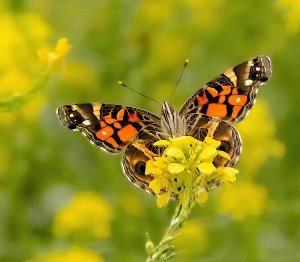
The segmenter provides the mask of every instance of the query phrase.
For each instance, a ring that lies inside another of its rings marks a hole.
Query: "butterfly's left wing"
[[[73,130],[82,132],[93,144],[106,151],[112,153],[116,153],[124,151],[122,162],[124,173],[129,180],[143,189],[150,191],[149,184],[151,177],[145,175],[145,166],[147,161],[158,153],[159,148],[153,146],[153,142],[159,139],[159,134],[161,131],[160,118],[152,113],[140,109],[111,104],[91,103],[79,104],[64,105],[57,110],[58,116],[63,125]]]
[[[180,111],[181,115],[201,114],[231,123],[237,123],[244,119],[249,111],[253,106],[255,102],[258,89],[261,86],[271,77],[272,72],[270,59],[266,56],[260,56],[240,64],[226,71],[211,81],[207,83],[205,87],[201,89],[184,104]]]
[[[135,139],[147,139],[151,136],[153,138],[156,132],[154,131],[160,131],[160,118],[152,113],[139,109],[131,107],[127,107],[119,105],[95,103],[87,103],[83,104],[77,104],[65,105],[57,109],[58,116],[63,125],[75,131],[80,131],[94,144],[104,150],[111,153],[117,153],[123,150]]]

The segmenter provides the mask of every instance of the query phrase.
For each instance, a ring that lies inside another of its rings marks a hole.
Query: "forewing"
[[[180,115],[197,114],[203,114],[207,116],[216,118],[231,123],[237,123],[244,119],[249,111],[254,105],[258,88],[264,84],[271,76],[272,72],[270,59],[266,56],[261,56],[240,64],[232,68],[227,70],[222,74],[206,84],[206,86],[200,90],[186,102],[180,111]]]
[[[59,108],[57,112],[59,118],[63,125],[73,130],[82,132],[90,141],[98,146],[102,149],[111,153],[116,153],[124,149],[136,139],[140,139],[149,138],[149,133],[154,134],[150,136],[154,139],[157,132],[160,131],[160,118],[149,112],[140,109],[129,107],[124,107],[120,105],[93,103],[87,103],[85,104],[75,104],[65,105]]]

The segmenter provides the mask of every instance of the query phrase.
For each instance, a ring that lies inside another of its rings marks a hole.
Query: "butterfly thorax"
[[[185,135],[185,119],[177,112],[176,112],[174,107],[170,105],[165,101],[164,101],[161,108],[161,121],[162,133],[165,135],[177,136],[181,136]]]

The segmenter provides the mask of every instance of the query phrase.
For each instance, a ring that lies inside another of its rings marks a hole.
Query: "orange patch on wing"
[[[104,122],[104,121],[100,121],[100,125],[102,129],[104,127],[108,125]]]
[[[130,124],[128,125],[127,125],[117,132],[118,135],[121,141],[126,142],[130,140],[131,138],[135,137],[138,133],[137,129]]]
[[[232,113],[232,117],[237,117],[239,112],[240,112],[240,111],[242,107],[243,106],[235,105],[233,108]]]
[[[208,102],[208,100],[204,91],[202,96],[197,95],[196,97],[198,104],[198,106],[201,106]]]
[[[206,89],[213,97],[215,97],[219,95],[218,91],[214,88],[210,88],[210,87]]]
[[[139,122],[140,121],[140,117],[139,119],[137,112],[135,112],[131,114],[128,112],[128,120],[131,122]]]
[[[105,142],[107,142],[113,146],[115,148],[117,148],[119,146],[117,142],[116,142],[114,138],[110,137],[106,139]]]
[[[238,92],[237,88],[233,88],[232,90],[232,94],[235,95],[239,94],[238,93]]]
[[[106,115],[108,116],[103,117],[103,119],[107,124],[111,124],[117,121],[117,120],[111,117],[111,115]]]
[[[237,105],[242,106],[246,104],[247,100],[247,96],[243,95],[231,95],[230,97],[229,95],[228,102],[229,104],[233,105]]]
[[[223,91],[222,91],[218,94],[222,95],[226,95],[230,94],[231,90],[231,86],[229,85],[230,86],[222,85]]]
[[[209,104],[206,112],[206,115],[213,117],[223,117],[227,115],[227,112],[226,105],[224,104],[211,103],[213,104]]]
[[[225,95],[221,95],[219,98],[219,101],[217,101],[221,104],[224,103],[225,99],[226,99]]]
[[[115,122],[113,125],[115,128],[120,129],[122,128],[122,126],[119,122]]]
[[[96,136],[101,140],[105,140],[109,137],[114,133],[114,129],[112,127],[108,126],[105,127],[96,132]]]
[[[118,121],[122,121],[124,117],[125,111],[125,109],[123,109],[119,110],[119,112],[117,114],[117,119]]]
[[[111,124],[117,121],[117,120],[112,118],[109,118],[105,119],[105,121],[107,124]]]

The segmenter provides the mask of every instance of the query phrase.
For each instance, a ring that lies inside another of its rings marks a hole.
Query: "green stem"
[[[166,261],[172,257],[177,254],[173,243],[175,239],[181,230],[188,216],[195,204],[192,192],[189,190],[185,190],[185,191],[179,205],[177,207],[173,216],[169,227],[163,237],[158,246],[151,250],[148,250],[149,255],[146,262],[159,262]],[[148,243],[152,244],[148,238]],[[185,188],[188,189],[189,187]]]

